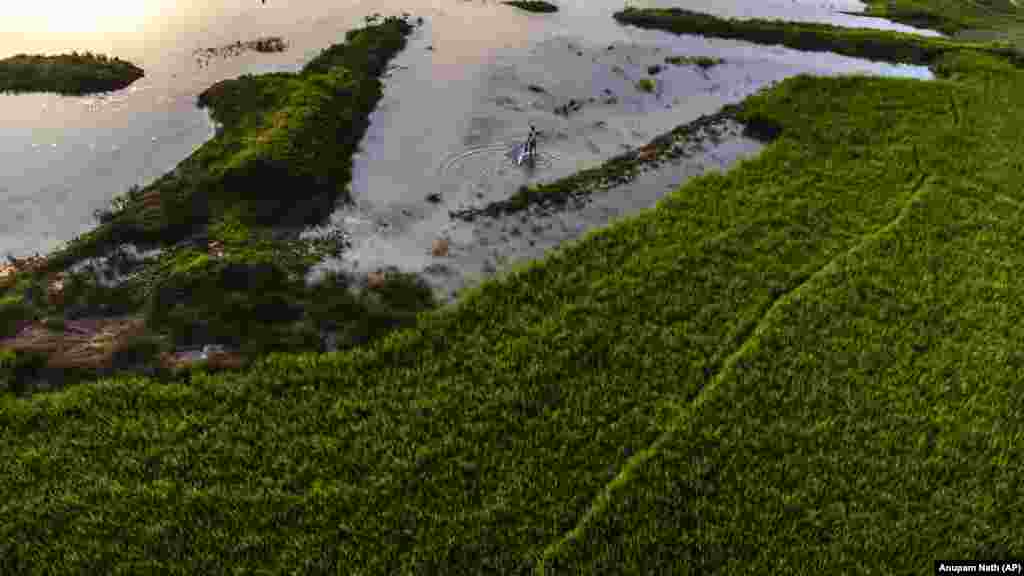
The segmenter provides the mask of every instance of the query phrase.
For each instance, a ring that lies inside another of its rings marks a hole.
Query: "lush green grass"
[[[746,113],[782,124],[784,137],[760,159],[765,162],[790,162],[806,150],[796,182],[761,186],[740,171],[728,178],[744,206],[789,206],[788,224],[718,236],[727,245],[746,236],[756,253],[786,261],[792,278],[776,297],[766,299],[748,334],[697,394],[682,394],[673,404],[677,416],[648,451],[613,484],[574,533],[550,549],[550,571],[625,572],[655,565],[673,573],[780,571],[813,572],[817,566],[844,573],[927,573],[936,558],[1019,558],[1024,540],[1012,525],[1024,502],[1019,491],[1024,409],[1020,372],[1024,359],[1019,349],[1024,292],[1010,280],[1024,269],[1019,151],[1022,141],[1012,133],[1024,116],[1011,102],[1024,77],[1003,67],[1001,73],[974,76],[964,84],[869,80],[793,80],[751,103]],[[1001,68],[970,58],[948,64],[961,70]],[[699,209],[705,195],[696,191],[672,204]],[[790,250],[813,239],[819,250]],[[877,212],[872,216],[853,208],[852,201]],[[766,224],[781,214],[765,213]]]
[[[882,17],[916,27],[938,30],[947,34],[954,34],[965,30],[1001,28],[1020,25],[1021,21],[1020,11],[1012,0],[866,0],[868,15]]]
[[[645,28],[661,29],[677,33],[740,39],[766,44],[777,44],[804,51],[826,51],[873,60],[924,65],[930,65],[947,52],[972,47],[1024,62],[1024,56],[1004,44],[986,43],[971,44],[960,41],[887,31],[848,28],[824,24],[787,22],[777,20],[720,18],[712,15],[677,8],[665,9],[643,9],[627,8],[613,15],[618,22]]]
[[[545,13],[550,13],[557,12],[559,8],[555,5],[541,0],[513,0],[511,1],[502,2],[504,4],[512,6],[532,12]]]
[[[77,95],[121,89],[145,75],[142,69],[126,61],[99,54],[72,52],[74,53],[52,56],[20,54],[0,60],[0,92],[55,92],[68,95]]]
[[[188,384],[120,378],[29,399],[0,398],[0,573],[206,573],[499,574],[554,573],[930,573],[935,558],[1007,558],[1024,556],[1024,534],[1014,525],[1024,503],[1018,484],[1024,469],[1024,395],[1021,383],[1024,294],[1024,229],[1022,72],[989,54],[946,53],[934,65],[942,80],[796,77],[744,103],[738,116],[780,136],[761,154],[729,172],[698,177],[649,211],[590,234],[544,259],[471,290],[456,307],[422,315],[417,325],[364,348],[330,355],[272,355],[247,374],[196,377]]]
[[[636,86],[637,90],[648,93],[654,93],[656,86],[656,80],[652,78],[643,78],[636,82]]]

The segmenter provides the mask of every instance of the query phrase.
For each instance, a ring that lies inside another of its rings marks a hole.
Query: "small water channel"
[[[709,169],[722,169],[759,148],[727,126],[722,139],[655,173],[645,174],[629,185],[597,194],[586,208],[468,223],[450,219],[449,211],[505,198],[521,185],[564,177],[642,145],[659,134],[792,75],[864,73],[929,78],[925,68],[880,64],[829,54],[811,54],[735,41],[706,39],[619,26],[610,15],[624,6],[618,1],[562,0],[559,14],[532,15],[490,0],[406,0],[286,3],[280,0],[185,2],[157,0],[131,8],[104,0],[86,5],[68,0],[42,0],[0,10],[0,55],[92,50],[132,60],[145,68],[147,76],[125,90],[89,97],[66,97],[48,94],[0,95],[0,121],[5,127],[0,149],[0,254],[45,253],[95,225],[91,214],[133,184],[145,184],[170,169],[215,133],[207,113],[195,107],[195,95],[216,81],[246,73],[293,71],[375,12],[425,17],[386,82],[385,94],[354,163],[354,207],[338,209],[327,228],[343,228],[351,237],[353,248],[344,259],[326,262],[316,270],[343,269],[361,273],[389,266],[425,274],[443,298],[517,260],[539,256],[545,250],[613,218],[652,206],[666,191]],[[704,2],[687,2],[685,7],[733,17],[772,17],[914,31],[910,27],[846,14],[864,9],[859,3],[813,0]],[[262,36],[283,36],[290,48],[279,54],[248,53],[201,63],[194,52]],[[513,165],[509,151],[524,138],[531,122],[541,130],[540,158],[533,170]],[[664,64],[666,56],[717,56],[726,62],[709,70]],[[448,255],[432,256],[430,246],[438,238],[449,239]],[[658,80],[652,94],[638,90],[635,83],[646,76]],[[652,77],[647,68],[657,64],[664,69]],[[428,203],[426,196],[437,193],[442,202]],[[575,102],[567,116],[557,110]]]

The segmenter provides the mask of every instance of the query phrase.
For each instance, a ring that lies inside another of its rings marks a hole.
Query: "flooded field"
[[[448,212],[505,198],[521,185],[563,177],[642,145],[658,135],[791,75],[864,73],[929,78],[922,67],[884,65],[851,58],[642,30],[618,25],[610,16],[622,3],[575,0],[560,3],[561,11],[550,15],[529,14],[493,1],[467,2],[460,0],[364,2],[208,2],[197,5],[160,0],[127,10],[49,0],[7,9],[0,23],[0,55],[92,50],[131,60],[145,69],[147,76],[123,91],[96,96],[0,95],[0,116],[6,135],[0,142],[0,253],[44,253],[94,226],[92,213],[134,184],[145,184],[174,166],[215,133],[207,113],[195,107],[195,95],[216,81],[246,73],[293,71],[374,13],[408,13],[426,20],[397,59],[355,165],[352,190],[357,206],[338,210],[328,227],[345,229],[353,244],[347,258],[320,267],[365,272],[392,265],[406,271],[425,272],[443,297],[519,258],[529,258],[610,219],[653,205],[664,193],[697,173],[724,167],[759,148],[734,130],[674,165],[642,176],[629,185],[597,194],[586,208],[468,223],[451,219]],[[774,17],[903,30],[910,27],[846,14],[864,8],[856,2],[677,2],[685,7],[733,17]],[[281,36],[289,47],[282,53],[243,52],[228,58],[197,60],[195,52],[269,36]],[[541,132],[538,163],[532,168],[515,166],[511,154],[533,123]],[[671,56],[714,56],[725,62],[709,68],[665,63]],[[445,256],[431,254],[438,238],[449,243]],[[654,81],[650,93],[636,87],[645,77]]]

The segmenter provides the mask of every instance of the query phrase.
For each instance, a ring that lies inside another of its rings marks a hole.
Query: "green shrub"
[[[208,339],[239,345],[250,340],[272,339],[271,325],[297,320],[301,314],[294,295],[302,286],[290,278],[286,270],[271,263],[247,263],[228,260],[219,261],[192,250],[185,250],[181,259],[183,264],[170,272],[155,288],[147,307],[147,321],[153,329],[170,331],[176,343],[193,344]]]
[[[151,364],[160,354],[171,351],[173,346],[166,337],[151,332],[147,332],[133,339],[114,353],[112,364],[115,370],[129,369]]]
[[[16,295],[0,298],[0,338],[4,338],[13,336],[20,324],[34,317],[35,311],[33,307]]]
[[[43,322],[44,327],[48,330],[55,332],[64,332],[66,329],[66,322],[64,318],[58,317],[47,317]]]
[[[37,353],[18,352],[0,349],[0,394],[9,393],[20,395],[28,391],[29,383],[38,377],[46,361],[45,355]]]
[[[656,88],[656,84],[655,80],[648,78],[643,78],[636,83],[636,88],[640,91],[648,93],[653,93]]]

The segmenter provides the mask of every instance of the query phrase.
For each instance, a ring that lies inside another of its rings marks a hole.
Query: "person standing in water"
[[[535,159],[537,140],[537,132],[534,126],[531,123],[530,128],[530,133],[526,143],[527,149],[527,154],[530,159],[533,160]]]

